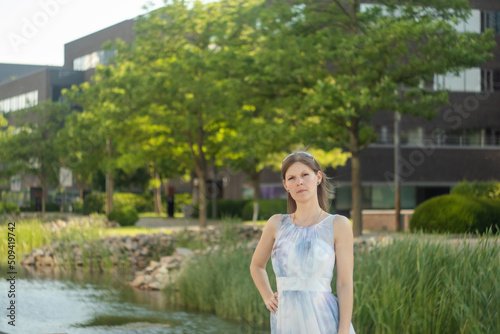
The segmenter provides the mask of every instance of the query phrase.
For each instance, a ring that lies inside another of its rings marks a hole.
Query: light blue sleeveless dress
[[[330,215],[315,225],[301,227],[292,223],[289,214],[284,214],[281,219],[271,254],[273,269],[276,275],[278,295],[278,309],[276,313],[271,313],[271,334],[337,334],[339,324],[339,310],[338,301],[331,291],[331,284],[335,262],[335,255],[333,231],[333,220],[335,215]],[[351,323],[350,334],[356,334]]]

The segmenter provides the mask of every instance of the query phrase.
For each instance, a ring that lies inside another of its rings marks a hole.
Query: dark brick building
[[[418,117],[403,116],[401,122],[402,208],[412,208],[430,197],[448,192],[452,186],[464,179],[483,181],[500,178],[500,1],[470,0],[474,9],[468,22],[456,27],[460,31],[480,32],[492,27],[496,32],[497,47],[492,60],[475,68],[464,71],[458,77],[448,76],[435,76],[434,87],[442,87],[450,90],[450,106],[442,109],[437,117],[430,121]],[[25,105],[27,99],[34,104],[46,99],[58,100],[62,89],[89,80],[95,72],[95,65],[107,63],[114,52],[104,50],[102,44],[119,37],[126,42],[134,41],[133,26],[134,20],[127,20],[69,43],[65,44],[65,62],[63,67],[49,67],[29,65],[0,64],[0,109],[7,114]],[[394,195],[392,181],[394,169],[394,114],[380,111],[371,122],[378,133],[378,142],[369,146],[362,154],[363,203],[366,209],[390,209],[394,207]],[[337,210],[347,213],[351,205],[351,170],[349,160],[346,166],[333,170],[328,170],[328,174],[333,177],[336,185],[336,193],[333,202]],[[252,195],[251,185],[246,183],[244,174],[228,174],[229,180],[224,180],[223,198],[240,198]],[[261,198],[286,198],[278,172],[263,170],[261,182]],[[23,180],[22,189],[35,186],[37,185]],[[182,185],[178,182],[171,182],[176,188]]]

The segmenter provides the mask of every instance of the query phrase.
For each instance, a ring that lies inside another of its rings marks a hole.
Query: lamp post
[[[400,128],[401,114],[397,111],[395,111],[394,116],[394,187],[395,217],[396,231],[402,231],[401,220],[401,205],[400,182],[400,163],[399,165],[401,151],[400,144]],[[402,101],[403,86],[402,84],[398,84],[398,96]]]

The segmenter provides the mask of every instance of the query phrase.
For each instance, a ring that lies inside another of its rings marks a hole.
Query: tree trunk
[[[199,200],[198,202],[199,206],[199,227],[202,228],[206,228],[207,223],[206,196],[206,175],[202,173],[199,173],[198,177],[199,181],[199,190],[198,188]]]
[[[44,174],[43,173],[41,177],[42,195],[42,210],[41,212],[42,216],[45,215],[45,207],[46,201],[45,203],[46,195],[46,190],[47,192],[46,185],[46,178]]]
[[[83,203],[84,183],[84,181],[82,179],[82,175],[80,174],[78,174],[77,178],[78,182],[77,183],[79,191],[79,197],[81,202]]]
[[[112,152],[111,141],[108,137],[108,139],[106,139],[106,145],[108,161],[108,165],[106,173],[106,214],[108,214],[112,211],[114,206],[113,199],[113,178],[112,171],[110,165],[110,161],[112,156]]]
[[[260,172],[255,172],[251,173],[252,185],[253,183],[254,190],[253,201],[254,199],[253,208],[253,215],[252,220],[254,225],[256,225],[258,218],[259,210],[260,190],[260,176],[261,172],[259,171]]]
[[[156,169],[156,165],[154,175],[155,179],[154,196],[154,201],[155,213],[159,214],[160,215],[162,214],[161,197],[161,186],[160,177],[158,172]],[[160,186],[155,186],[158,185]]]
[[[358,237],[362,235],[362,196],[361,173],[360,151],[359,144],[359,134],[357,128],[357,121],[352,121],[352,129],[349,131],[350,135],[350,150],[352,155],[351,158],[351,171],[352,193],[352,204],[351,208],[352,212],[353,227],[353,231],[354,237]]]

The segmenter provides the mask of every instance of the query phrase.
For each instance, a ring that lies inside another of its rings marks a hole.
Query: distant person
[[[288,214],[275,214],[268,220],[253,256],[250,269],[253,280],[261,295],[267,308],[271,313],[271,334],[355,334],[351,321],[353,306],[353,234],[350,222],[345,216],[328,214],[328,193],[329,183],[319,164],[312,155],[306,152],[293,152],[282,161],[281,175],[283,184],[288,194]],[[272,291],[265,268],[270,256],[277,281],[277,292]],[[337,266],[337,289],[338,299],[331,293],[331,284],[335,262]]]

